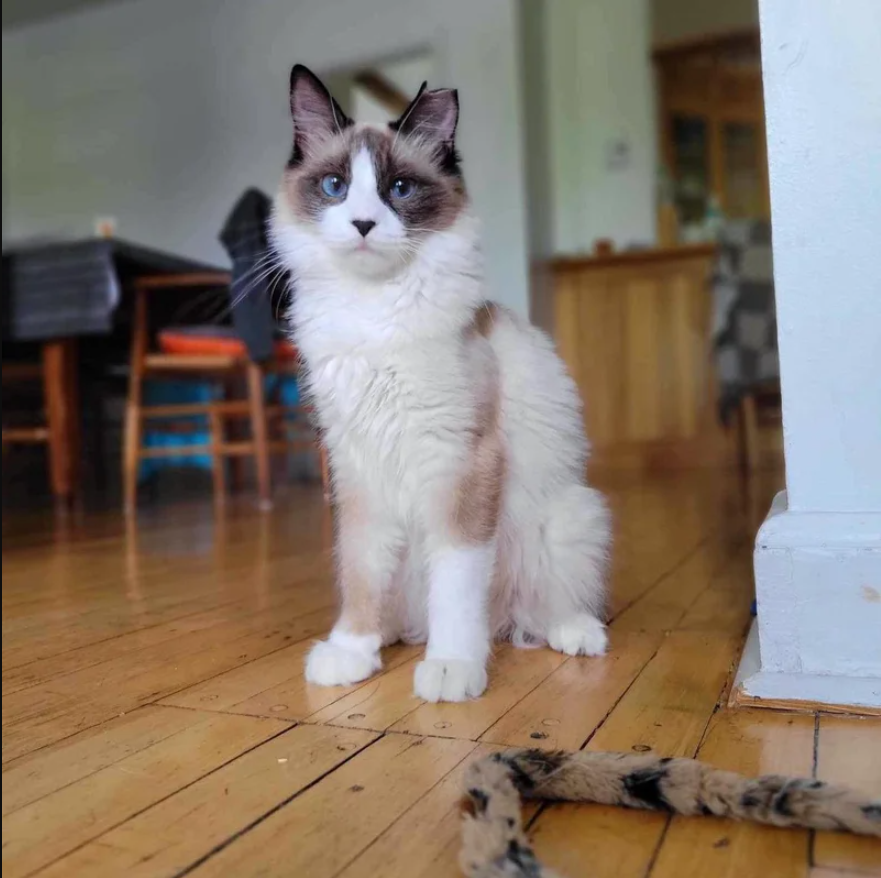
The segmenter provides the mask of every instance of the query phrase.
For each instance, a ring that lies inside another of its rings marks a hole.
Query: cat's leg
[[[596,656],[606,653],[608,638],[602,619],[605,605],[605,578],[611,539],[609,514],[601,493],[581,485],[573,485],[561,492],[549,505],[542,532],[542,548],[541,581],[534,586],[541,589],[541,606],[546,640],[551,648],[566,654]]]
[[[306,663],[306,679],[311,683],[328,686],[353,684],[368,678],[381,668],[380,648],[389,635],[384,629],[382,614],[384,598],[400,561],[403,545],[402,532],[392,521],[367,509],[359,502],[342,500],[339,509],[339,530],[337,539],[338,573],[341,596],[341,614],[327,640],[317,643],[309,653]]]
[[[448,510],[442,518],[432,516],[428,526],[428,642],[424,661],[417,665],[414,680],[414,693],[428,701],[461,701],[481,695],[487,686],[486,666],[491,650],[489,607],[496,561],[497,540],[505,466],[503,446],[498,431],[489,430],[480,436],[466,470],[451,496],[431,505],[433,510]]]
[[[417,665],[414,677],[414,693],[427,701],[462,701],[480,696],[487,686],[486,665],[490,654],[489,593],[495,561],[495,541],[490,541],[475,545],[451,544],[439,547],[432,553],[429,568],[428,619],[428,643],[424,660]]]

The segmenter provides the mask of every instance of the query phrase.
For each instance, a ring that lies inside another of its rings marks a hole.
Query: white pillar
[[[758,606],[759,665],[742,669],[742,693],[762,697],[881,707],[881,1],[843,0],[837,3],[796,0],[761,0],[762,51],[771,189],[776,293],[782,385],[787,491],[777,499],[756,540],[755,565]]]

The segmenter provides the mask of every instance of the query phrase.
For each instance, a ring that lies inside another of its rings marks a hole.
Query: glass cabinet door
[[[723,204],[726,216],[737,219],[761,217],[767,215],[767,197],[765,179],[762,164],[765,160],[760,138],[764,135],[757,124],[749,122],[725,122],[722,127],[722,178],[724,182]]]
[[[671,120],[673,176],[675,188],[675,202],[680,223],[686,224],[701,221],[706,213],[710,193],[709,142],[708,119],[695,116],[674,115]]]

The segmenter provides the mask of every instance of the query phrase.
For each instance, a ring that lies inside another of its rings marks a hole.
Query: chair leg
[[[226,502],[226,462],[223,448],[225,437],[225,425],[223,417],[213,407],[209,413],[209,426],[211,434],[212,460],[212,471],[215,503],[222,508]]]
[[[126,514],[134,514],[137,506],[138,478],[139,473],[142,424],[141,409],[139,399],[132,399],[133,395],[130,390],[130,395],[126,405],[123,450],[123,478],[124,510]]]
[[[249,362],[247,367],[249,400],[251,415],[251,426],[260,506],[268,509],[271,505],[271,478],[268,433],[268,422],[265,398],[264,371],[258,364]]]
[[[321,481],[325,501],[331,503],[331,486],[329,461],[325,445],[319,441],[318,446]]]
[[[239,455],[229,456],[227,463],[232,490],[236,492],[242,492],[245,482],[245,458]],[[221,385],[225,400],[234,400],[242,391],[239,374],[225,379]],[[226,438],[233,442],[243,440],[242,422],[238,419],[232,419],[224,424]]]
[[[741,401],[740,408],[741,454],[742,467],[747,475],[751,473],[756,469],[758,462],[758,419],[756,399],[753,395],[745,395]]]
[[[50,470],[52,490],[59,507],[69,506],[78,492],[79,442],[77,391],[75,347],[73,340],[55,340],[44,343],[42,354],[44,395],[48,421]]]
[[[146,290],[137,288],[135,298],[134,324],[131,343],[129,388],[126,403],[123,449],[123,501],[125,514],[132,515],[136,512],[137,502],[139,467],[141,455],[143,424],[142,413],[143,383],[145,375],[144,364],[148,342],[148,311]]]

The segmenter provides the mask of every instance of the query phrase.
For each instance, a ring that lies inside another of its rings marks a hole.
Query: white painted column
[[[782,382],[787,491],[779,496],[758,535],[755,556],[760,660],[744,658],[742,690],[746,695],[881,707],[881,1],[843,0],[837,3],[796,0],[761,0],[762,51],[770,169],[776,293]]]

